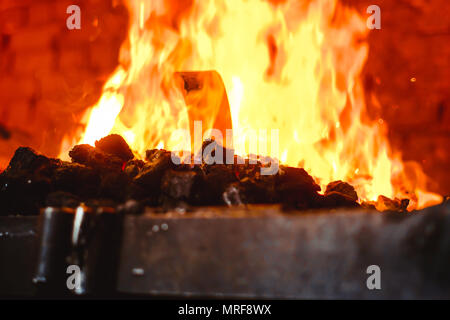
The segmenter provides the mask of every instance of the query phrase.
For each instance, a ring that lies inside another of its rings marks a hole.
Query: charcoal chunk
[[[399,199],[397,198],[391,199],[385,196],[381,195],[377,197],[377,201],[366,201],[362,202],[361,206],[364,208],[373,209],[375,209],[382,212],[384,211],[397,212],[407,212],[407,208],[409,204],[409,199]]]
[[[107,154],[116,156],[125,161],[131,160],[135,157],[133,153],[126,142],[123,137],[117,134],[111,134],[95,142],[95,146],[102,151]]]
[[[193,188],[197,175],[196,171],[176,171],[171,169],[167,171],[162,179],[161,187],[162,197],[162,204],[164,209],[179,209],[186,210],[192,202],[192,196]]]
[[[16,151],[9,164],[6,170],[2,174],[9,178],[16,177],[28,177],[43,178],[49,175],[51,172],[60,162],[59,160],[55,159],[48,158],[35,152],[33,149],[26,147],[19,147]]]
[[[325,192],[323,196],[321,195],[316,196],[314,201],[317,208],[332,208],[345,207],[350,208],[359,207],[358,198],[357,194],[353,187],[349,184],[345,182],[339,181],[335,181],[328,184]]]
[[[329,183],[326,188],[325,195],[327,195],[333,193],[338,193],[342,195],[344,195],[355,202],[358,200],[358,196],[353,186],[345,182],[339,180]]]
[[[231,167],[223,164],[215,164],[213,165],[203,165],[198,169],[198,174],[193,187],[194,191],[192,198],[193,204],[198,205],[225,205],[223,198],[223,194],[226,188],[232,183],[238,181]]]
[[[135,159],[131,160],[130,160],[126,163],[124,171],[130,178],[134,178],[138,174],[145,164],[145,162],[141,160]]]
[[[260,174],[261,165],[259,162],[253,163],[251,163],[249,159],[244,159],[244,163],[242,164],[237,162],[233,165],[233,169],[236,176],[239,180],[243,179],[248,178],[252,179],[258,177]],[[237,160],[237,155],[236,158]]]
[[[313,178],[302,168],[290,167],[284,166],[280,166],[280,170],[279,175],[277,181],[277,185],[285,190],[307,191],[307,192],[311,193],[315,191],[320,191],[320,186],[316,184]]]
[[[332,192],[328,192],[322,197],[321,198],[321,202],[319,203],[319,207],[326,208],[333,208],[344,207],[353,208],[361,206],[351,197],[339,192],[331,191]]]
[[[239,175],[240,179],[238,188],[239,187],[241,198],[244,203],[272,203],[279,202],[280,198],[279,190],[276,189],[276,183],[277,175],[260,175],[259,171],[259,167],[254,174],[247,174],[245,175],[241,172]]]
[[[101,173],[101,180],[99,190],[99,196],[102,197],[112,199],[117,202],[118,201],[123,201],[126,197],[127,187],[131,180],[124,171],[106,171]]]
[[[65,162],[61,162],[59,166],[54,169],[51,177],[52,189],[58,191],[63,191],[68,192],[83,198],[87,197],[98,196],[101,179],[100,175],[98,171],[90,167],[76,163]]]
[[[97,148],[95,148],[87,144],[82,144],[80,145],[76,145],[69,153],[70,158],[71,156],[72,161],[81,164],[94,168],[102,170],[122,170],[125,164],[125,161],[116,155],[108,154]]]
[[[276,178],[275,187],[278,192],[281,201],[285,208],[305,209],[313,207],[316,205],[317,191],[320,191],[320,186],[315,183],[313,179],[304,169],[292,167],[280,166],[278,174]]]
[[[161,180],[165,172],[169,169],[174,167],[171,157],[171,153],[167,151],[158,149],[152,150],[147,150],[147,161],[138,174],[134,177],[133,181],[138,184],[146,187],[148,190],[153,189],[153,192],[159,191]]]
[[[203,141],[201,149],[196,157],[201,157],[204,163],[212,165],[213,163],[218,164],[226,164],[226,155],[227,149],[220,144],[221,143],[216,142],[214,138]]]
[[[71,157],[72,161],[81,164],[88,164],[88,161],[89,163],[91,157],[91,153],[95,152],[95,148],[88,144],[81,144],[73,147],[69,152],[69,156]]]
[[[51,179],[52,171],[60,164],[59,160],[48,158],[42,155],[38,154],[30,148],[19,147],[16,151],[6,170],[0,174],[0,214],[5,215],[13,214],[32,215],[38,214],[40,208],[44,206],[46,196],[51,190]]]
[[[191,196],[192,188],[196,177],[196,173],[192,171],[182,171],[169,170],[165,174],[162,180],[161,189],[162,193],[167,196],[173,199],[180,200],[189,200]]]
[[[361,203],[361,207],[365,209],[376,210],[376,207],[374,202],[370,201],[364,201]]]
[[[378,211],[386,211],[403,212],[407,211],[407,208],[409,204],[409,199],[399,199],[397,198],[391,199],[382,195],[379,195],[377,199],[375,206]]]

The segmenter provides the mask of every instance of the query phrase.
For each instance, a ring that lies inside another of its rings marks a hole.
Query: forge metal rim
[[[378,299],[449,298],[450,278],[448,274],[450,250],[450,206],[446,204],[425,209],[412,214],[384,213],[367,210],[346,210],[299,212],[290,214],[278,212],[276,206],[254,206],[250,215],[246,209],[229,215],[224,208],[201,208],[198,213],[189,214],[148,212],[142,215],[128,215],[124,216],[117,269],[117,284],[113,291],[118,293],[154,297],[266,298],[323,299]],[[0,295],[36,295],[35,288],[31,281],[36,269],[36,254],[39,244],[37,225],[37,217],[0,217],[0,231],[3,235],[0,239],[1,272]],[[381,290],[369,290],[366,285],[367,269],[371,265],[378,265],[381,270]]]

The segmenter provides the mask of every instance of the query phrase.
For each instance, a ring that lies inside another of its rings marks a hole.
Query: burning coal
[[[113,134],[96,141],[94,147],[87,144],[75,145],[69,153],[72,162],[67,162],[42,156],[29,148],[18,148],[8,167],[0,176],[0,200],[3,214],[37,214],[41,208],[48,206],[53,207],[74,208],[83,203],[91,207],[107,207],[118,208],[128,213],[142,213],[146,207],[155,207],[167,210],[187,211],[196,206],[222,206],[239,207],[250,204],[280,204],[286,210],[299,209],[336,208],[340,207],[353,208],[363,207],[384,210],[405,212],[409,203],[408,199],[391,199],[380,196],[377,202],[368,202],[358,203],[358,194],[350,184],[339,180],[329,183],[323,193],[318,192],[322,189],[304,169],[280,165],[277,171],[269,175],[262,174],[274,161],[263,162],[259,159],[243,159],[236,155],[232,164],[227,163],[226,158],[231,152],[213,140],[205,140],[199,151],[202,156],[190,154],[192,161],[183,164],[179,159],[174,161],[174,153],[160,149],[147,150],[145,160],[136,159],[132,151],[121,136]],[[194,158],[201,158],[201,163],[195,163]]]
[[[85,117],[86,129],[77,136],[67,137],[62,153],[63,157],[74,142],[93,144],[98,139],[110,133],[121,134],[141,158],[148,148],[164,147],[172,151],[182,143],[172,137],[175,130],[192,130],[194,120],[202,120],[206,125],[204,130],[211,129],[221,120],[221,125],[240,133],[232,137],[235,152],[242,156],[253,153],[277,157],[268,150],[250,150],[243,139],[257,130],[279,129],[279,157],[282,163],[305,168],[323,188],[330,182],[336,180],[348,181],[356,188],[361,200],[376,200],[379,195],[412,199],[412,207],[419,208],[441,201],[440,197],[424,192],[425,184],[404,174],[401,156],[390,149],[386,135],[387,127],[380,121],[370,121],[365,113],[363,89],[358,77],[367,57],[368,47],[364,40],[368,32],[365,19],[358,13],[334,0],[301,2],[295,1],[256,1],[230,2],[212,1],[195,1],[189,5],[166,1],[130,1],[128,5],[131,21],[127,42],[123,44],[118,68],[105,85],[100,100],[88,110]],[[176,73],[184,70],[216,70],[223,80],[223,85],[212,80],[192,91],[188,98],[177,81]],[[224,93],[228,93],[229,104],[221,103]]]

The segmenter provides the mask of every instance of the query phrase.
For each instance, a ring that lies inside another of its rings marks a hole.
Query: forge
[[[87,254],[81,265],[86,277],[79,293],[109,296],[114,292],[136,296],[190,298],[343,299],[448,299],[450,280],[448,274],[450,246],[450,209],[447,205],[429,208],[413,215],[401,215],[360,209],[350,212],[343,209],[283,214],[278,206],[252,206],[246,210],[236,209],[203,208],[187,215],[172,210],[163,214],[149,210],[143,215],[127,215],[119,222],[104,217],[95,223],[95,232],[84,249]],[[49,218],[44,229],[47,233],[46,252],[38,252],[41,245],[37,216],[11,219],[0,217],[0,256],[3,260],[0,276],[2,294],[52,296],[67,296],[65,285],[68,274],[55,272],[59,265],[65,272],[63,256],[78,256],[77,250],[72,249],[70,242],[72,219],[60,220],[56,223]],[[376,264],[382,271],[381,290],[367,290],[368,267]],[[32,283],[36,276],[45,277],[51,288],[46,290]]]
[[[449,142],[448,80],[448,62],[432,49],[436,43],[449,53],[447,26],[433,17],[447,1],[436,0],[429,4],[380,1],[381,28],[368,29],[368,0],[255,1],[126,1],[81,1],[81,29],[66,28],[67,9],[62,4],[20,4],[8,0],[0,11],[7,18],[1,31],[0,69],[7,77],[0,82],[0,251],[0,295],[27,297],[101,297],[134,296],[155,298],[334,299],[450,299],[450,265]],[[407,31],[399,21],[417,21],[416,29]]]

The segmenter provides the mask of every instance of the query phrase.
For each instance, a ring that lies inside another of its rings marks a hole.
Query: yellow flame
[[[323,189],[330,181],[341,179],[350,182],[356,188],[361,200],[375,200],[380,194],[390,197],[402,197],[413,194],[417,188],[406,190],[401,181],[395,184],[404,169],[400,157],[391,155],[382,121],[367,122],[363,120],[365,109],[363,89],[359,77],[368,53],[367,43],[361,40],[368,34],[365,19],[352,9],[339,4],[337,0],[285,1],[279,4],[258,0],[237,1],[211,0],[195,1],[190,9],[180,14],[177,1],[128,1],[131,22],[127,42],[122,45],[119,67],[104,87],[102,98],[89,111],[86,129],[81,141],[92,144],[95,140],[110,133],[121,133],[135,151],[141,154],[148,148],[175,147],[169,138],[175,129],[189,129],[189,117],[183,96],[173,81],[174,71],[215,70],[222,76],[229,98],[233,130],[240,133],[234,136],[237,153],[245,155],[249,150],[241,140],[260,129],[279,129],[279,157],[283,163],[294,166],[301,165],[320,182]],[[425,203],[419,199],[431,197],[421,190],[417,195],[419,208]]]

